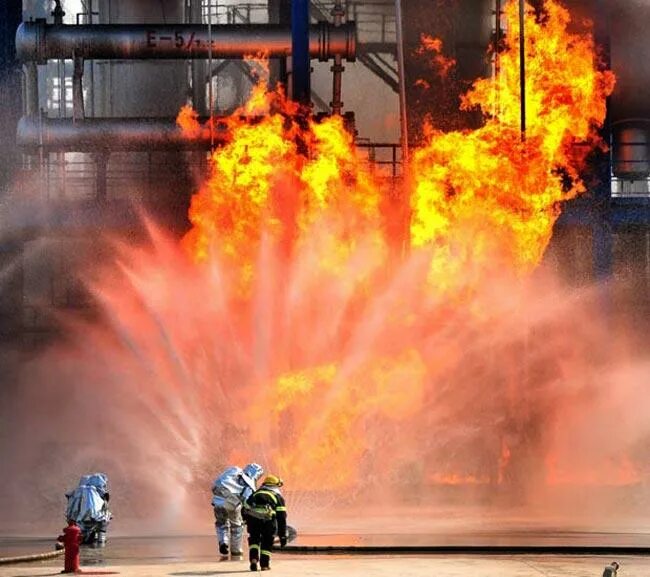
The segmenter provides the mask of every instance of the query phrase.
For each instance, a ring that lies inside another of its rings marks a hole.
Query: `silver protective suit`
[[[230,467],[216,478],[212,486],[212,505],[214,509],[216,533],[220,546],[224,544],[229,546],[231,551],[237,553],[242,552],[243,534],[242,505],[246,500],[256,489],[256,482],[263,474],[263,468],[253,462],[242,469],[235,466]]]
[[[74,520],[81,529],[85,542],[90,541],[92,533],[96,536],[96,540],[102,543],[106,541],[106,531],[108,524],[112,517],[107,505],[108,485],[107,475],[101,473],[82,476],[77,487],[67,494],[66,520]]]

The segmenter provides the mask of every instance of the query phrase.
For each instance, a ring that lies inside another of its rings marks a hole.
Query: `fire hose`
[[[19,556],[10,557],[6,557],[0,558],[0,565],[4,565],[27,562],[46,560],[57,557],[63,554],[63,549],[57,550],[43,553]]]

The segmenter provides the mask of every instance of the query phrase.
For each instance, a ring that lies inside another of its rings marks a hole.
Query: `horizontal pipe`
[[[33,117],[22,117],[19,121],[17,129],[17,145],[27,151],[37,151],[40,147],[45,151],[59,152],[136,151],[165,150],[209,150],[211,142],[210,131],[206,129],[201,130],[199,134],[191,135],[181,130],[175,123],[175,119],[103,118],[87,119],[73,122],[72,119],[53,119]],[[228,140],[228,130],[226,125],[217,121],[214,130],[214,144],[222,144]]]
[[[33,61],[43,63],[50,59],[69,59],[76,57],[87,59],[177,59],[208,58],[210,51],[210,38],[207,25],[197,24],[164,24],[138,25],[122,24],[92,25],[64,25],[48,24],[43,20],[21,23],[16,32],[16,48],[18,57],[22,62]],[[212,58],[239,58],[261,54],[270,57],[281,57],[290,55],[292,50],[291,28],[284,25],[268,24],[248,24],[244,25],[216,25],[211,28]],[[350,61],[354,61],[356,54],[356,31],[354,22],[335,27],[323,21],[309,28],[309,46],[310,56],[324,61],[339,55]]]

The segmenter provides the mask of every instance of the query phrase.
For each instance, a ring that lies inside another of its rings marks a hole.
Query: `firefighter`
[[[268,475],[260,488],[251,495],[244,505],[244,517],[247,525],[249,550],[250,571],[257,571],[258,562],[262,571],[270,570],[271,549],[273,544],[275,535],[278,535],[281,547],[285,547],[287,543],[287,513],[285,501],[280,490],[284,482],[276,475]]]
[[[264,473],[263,468],[254,462],[245,466],[243,470],[235,466],[230,467],[215,479],[212,488],[213,495],[212,504],[214,510],[216,531],[219,544],[219,551],[223,558],[227,558],[229,553],[235,558],[243,555],[242,549],[243,533],[242,506],[245,501],[256,490],[256,482]]]
[[[66,520],[73,520],[81,530],[84,544],[92,544],[105,545],[108,525],[112,518],[112,513],[108,510],[109,497],[107,476],[103,473],[94,473],[89,475],[83,475],[80,479],[78,486],[73,490],[67,493]]]

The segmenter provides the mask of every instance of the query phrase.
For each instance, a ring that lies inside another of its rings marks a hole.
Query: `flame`
[[[182,243],[197,263],[217,262],[227,302],[238,312],[233,330],[245,345],[251,367],[251,401],[241,411],[252,446],[274,446],[268,455],[275,469],[293,488],[313,486],[313,478],[326,478],[328,489],[351,487],[364,467],[381,477],[381,452],[429,439],[435,426],[451,421],[431,400],[447,393],[443,377],[451,366],[461,366],[465,352],[432,338],[432,333],[464,312],[433,306],[436,295],[444,294],[472,309],[477,290],[493,273],[526,275],[540,262],[562,204],[585,190],[579,174],[587,149],[601,145],[596,131],[605,118],[605,100],[615,84],[611,73],[599,70],[591,35],[569,33],[570,14],[553,0],[546,0],[544,19],[536,19],[531,7],[526,7],[527,128],[523,141],[519,123],[520,111],[517,2],[509,2],[504,11],[509,35],[501,55],[501,76],[476,81],[463,100],[463,108],[480,108],[485,122],[478,130],[443,133],[429,126],[425,144],[415,152],[400,197],[411,199],[410,256],[404,285],[391,278],[390,246],[399,241],[389,234],[382,202],[388,193],[356,152],[353,139],[338,116],[317,123],[285,99],[282,90],[270,90],[263,78],[247,104],[224,121],[230,134],[229,142],[211,154],[211,174],[192,200],[189,216],[193,227]],[[485,484],[491,475],[450,472],[445,467],[423,475],[435,483]],[[503,440],[492,461],[501,483],[514,458]],[[423,36],[424,48],[434,51],[433,63],[447,73],[452,62],[441,55],[441,41]],[[204,130],[191,110],[183,108],[177,122],[189,136]],[[405,455],[399,465],[418,471],[420,466]],[[489,324],[494,318],[486,312],[472,322]],[[274,444],[271,431],[279,431],[279,440]]]
[[[313,484],[313,474],[328,479],[328,489],[343,488],[352,484],[358,473],[358,464],[368,457],[372,448],[367,441],[366,428],[372,421],[400,422],[415,413],[421,401],[426,368],[417,351],[409,350],[394,358],[373,358],[352,368],[329,364],[283,374],[277,377],[264,402],[255,407],[266,406],[272,421],[288,421],[292,430],[299,431],[290,451],[278,455],[275,460],[277,466],[287,476],[294,479],[294,488],[308,489]],[[337,468],[333,470],[331,464],[332,455],[337,455]],[[251,414],[254,419],[262,417],[258,412]],[[303,477],[305,469],[310,472],[310,477]]]
[[[251,286],[253,264],[265,234],[282,242],[288,251],[295,240],[302,243],[317,221],[330,219],[330,226],[322,253],[322,266],[336,268],[356,244],[354,233],[365,229],[372,234],[377,245],[383,242],[377,229],[380,222],[379,203],[382,190],[357,158],[352,137],[345,129],[341,118],[328,118],[319,123],[296,116],[297,107],[285,98],[282,90],[270,91],[263,78],[245,106],[223,121],[232,135],[231,141],[211,155],[212,173],[200,192],[193,196],[189,216],[193,226],[183,243],[198,262],[205,261],[211,253],[237,271],[240,291],[244,294]],[[179,125],[190,134],[197,131],[195,115],[183,108],[178,120]]]
[[[489,483],[489,479],[487,476],[463,475],[456,473],[434,473],[429,477],[429,481],[433,484],[440,485],[446,485],[455,486],[460,485],[464,486],[469,485],[484,485]]]
[[[422,34],[420,39],[421,45],[415,53],[419,55],[429,55],[431,59],[430,64],[435,73],[442,78],[446,78],[456,64],[456,60],[445,56],[443,52],[443,42],[440,38],[435,38],[425,34]],[[422,79],[418,79],[416,83],[428,88],[428,83]]]
[[[552,228],[560,213],[560,203],[585,191],[579,175],[581,165],[577,144],[587,142],[593,145],[599,141],[597,130],[606,116],[606,98],[613,90],[614,78],[611,72],[596,70],[594,42],[591,36],[568,33],[570,15],[557,2],[544,3],[545,18],[537,21],[530,6],[526,8],[525,28],[526,50],[526,130],[523,142],[520,124],[519,41],[518,4],[512,1],[505,6],[504,17],[509,34],[500,58],[502,72],[499,78],[477,80],[463,99],[463,109],[479,108],[485,117],[485,124],[478,130],[443,134],[431,128],[427,143],[414,154],[411,238],[414,247],[432,245],[436,248],[430,274],[435,283],[444,278],[449,286],[467,264],[512,263],[520,271],[527,272],[539,263],[552,234]]]
[[[504,438],[501,441],[501,453],[499,458],[498,467],[498,482],[503,483],[505,477],[505,473],[507,469],[512,455],[510,450]]]

